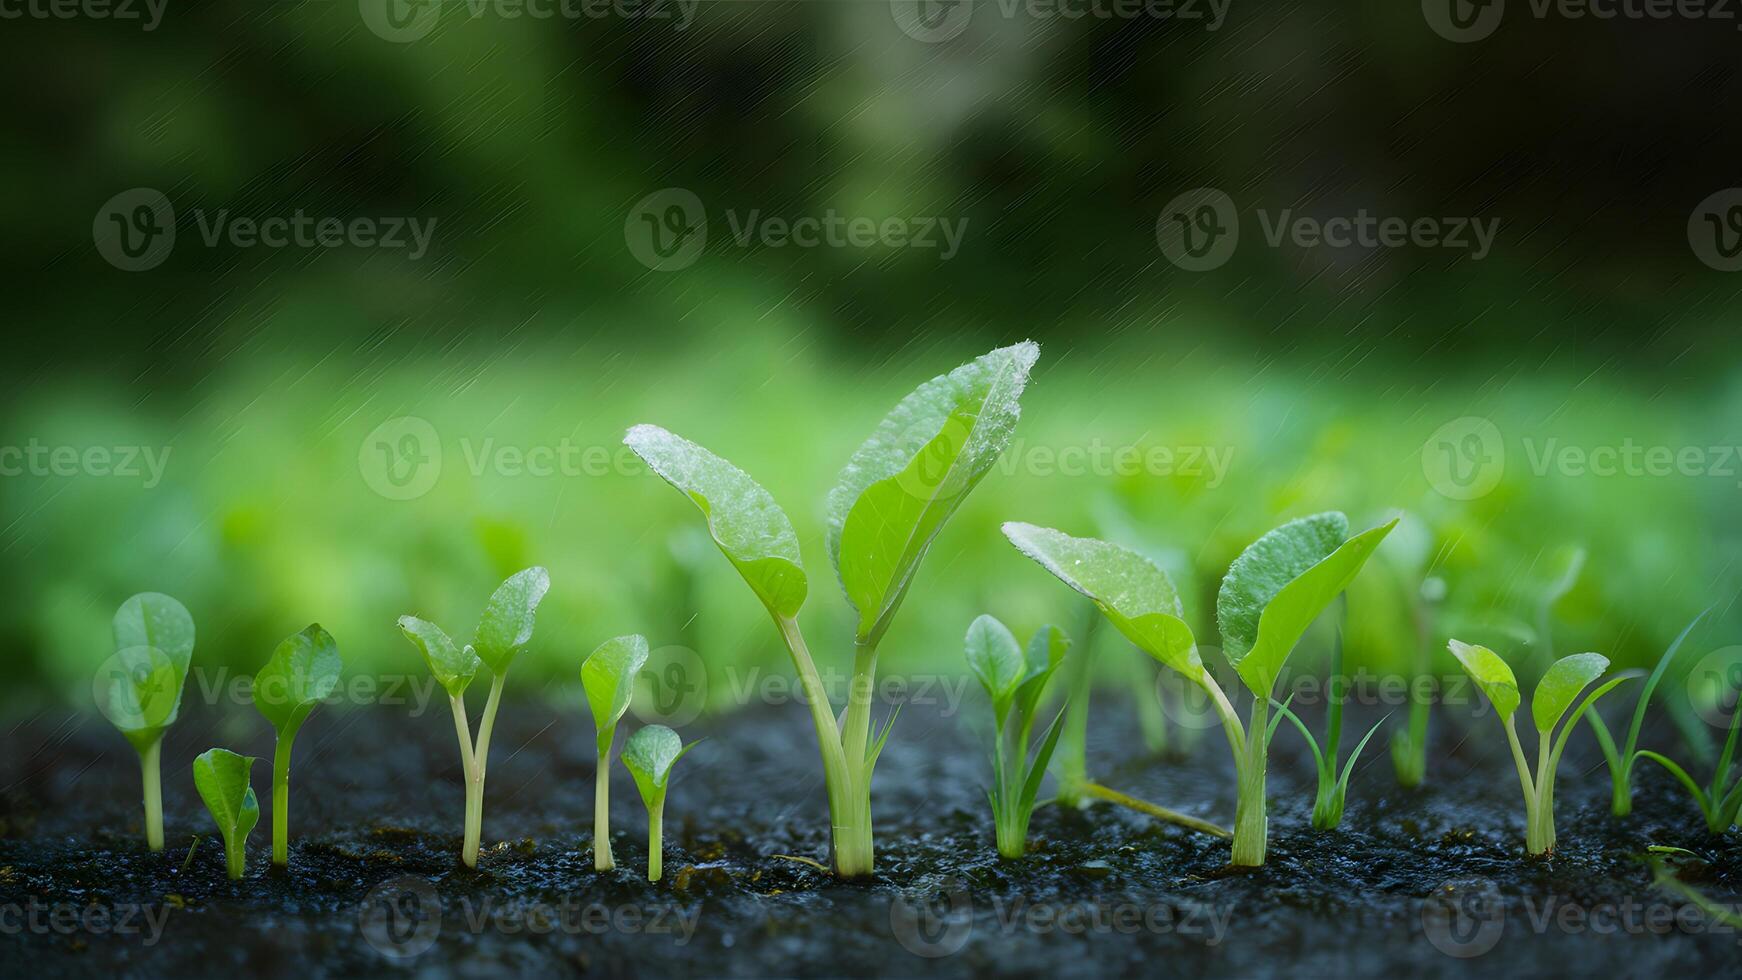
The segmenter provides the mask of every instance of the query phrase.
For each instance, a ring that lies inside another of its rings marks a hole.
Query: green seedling
[[[595,722],[597,755],[595,787],[594,840],[595,869],[599,871],[611,870],[615,865],[609,835],[609,766],[616,727],[633,699],[635,679],[650,657],[646,639],[638,635],[628,635],[608,640],[587,657],[582,666],[582,682],[588,704]]]
[[[1710,609],[1695,616],[1669,646],[1646,680],[1637,700],[1623,745],[1618,748],[1612,735],[1598,711],[1592,709],[1586,716],[1606,761],[1612,779],[1612,814],[1617,817],[1630,815],[1632,804],[1632,771],[1640,754],[1637,745],[1650,699],[1685,639]]]
[[[116,652],[103,665],[94,681],[94,696],[100,711],[128,740],[140,757],[147,843],[153,853],[164,847],[161,778],[161,742],[166,729],[176,720],[195,642],[195,626],[187,610],[173,598],[159,593],[141,593],[126,600],[112,617]]]
[[[1344,695],[1342,633],[1340,624],[1334,644],[1327,688],[1327,728],[1323,744],[1316,740],[1307,726],[1285,703],[1272,700],[1272,704],[1300,731],[1313,755],[1318,778],[1311,825],[1317,830],[1324,831],[1337,829],[1343,816],[1348,783],[1359,756],[1385,719],[1375,723],[1361,740],[1338,772]],[[1338,620],[1346,616],[1346,597],[1338,601]]]
[[[1088,716],[1091,708],[1092,666],[1095,649],[1095,635],[1101,618],[1092,603],[1084,603],[1080,633],[1082,640],[1079,653],[1073,657],[1067,670],[1063,728],[1052,767],[1057,784],[1056,801],[1061,806],[1079,808],[1088,805],[1086,751]]]
[[[1004,533],[1019,550],[1092,601],[1133,644],[1202,689],[1214,705],[1234,758],[1238,790],[1231,863],[1240,866],[1263,865],[1267,842],[1265,787],[1268,744],[1283,715],[1269,718],[1270,695],[1286,659],[1311,622],[1352,580],[1396,521],[1350,536],[1345,515],[1329,513],[1292,521],[1258,539],[1236,559],[1223,581],[1216,604],[1227,658],[1254,697],[1248,722],[1243,726],[1227,696],[1204,666],[1172,580],[1150,560],[1129,549],[1093,538],[1077,538],[1055,530],[1015,522],[1004,524]]]
[[[1037,750],[1029,749],[1035,717],[1047,685],[1063,661],[1070,643],[1060,630],[1045,625],[1031,638],[1026,656],[1009,629],[990,615],[981,615],[970,626],[965,639],[966,661],[992,702],[995,723],[992,754],[994,787],[988,793],[994,816],[996,843],[1000,855],[1009,860],[1025,854],[1027,833],[1038,791],[1059,738],[1064,712],[1060,711],[1046,729]]]
[[[342,663],[334,638],[316,623],[281,642],[265,666],[255,676],[253,686],[254,705],[276,731],[273,766],[272,861],[281,868],[288,865],[288,805],[290,761],[294,739],[312,710],[330,695],[339,682]]]
[[[1585,687],[1600,679],[1610,664],[1607,658],[1595,653],[1573,654],[1554,662],[1542,676],[1532,697],[1531,714],[1538,733],[1538,759],[1534,778],[1517,734],[1513,716],[1521,703],[1521,693],[1512,669],[1491,649],[1450,639],[1448,649],[1490,701],[1506,733],[1524,795],[1526,807],[1526,849],[1531,856],[1550,853],[1555,845],[1554,806],[1554,784],[1561,756],[1576,722],[1598,699],[1634,675],[1626,673],[1608,679],[1572,707]]]
[[[411,616],[401,616],[398,627],[421,653],[432,674],[448,694],[461,752],[466,794],[465,827],[462,860],[469,867],[476,867],[480,848],[483,794],[491,735],[508,669],[516,655],[531,641],[538,606],[550,587],[548,572],[542,567],[530,567],[510,577],[493,593],[484,610],[472,644],[460,646],[433,623]],[[491,674],[491,686],[474,743],[463,694],[480,669],[487,667]]]
[[[662,876],[662,831],[664,806],[671,770],[675,763],[695,745],[684,746],[676,731],[661,725],[648,725],[636,731],[626,743],[621,759],[633,777],[648,813],[649,823],[647,881],[658,881]]]
[[[1732,784],[1731,772],[1735,757],[1739,731],[1742,731],[1742,699],[1731,704],[1732,717],[1728,737],[1718,758],[1708,788],[1702,789],[1684,768],[1664,755],[1650,750],[1638,750],[1635,756],[1649,759],[1659,764],[1687,789],[1704,817],[1709,831],[1714,835],[1724,833],[1737,823],[1738,814],[1742,807],[1742,774]]]
[[[711,537],[769,612],[793,662],[817,733],[830,807],[835,868],[844,878],[869,874],[874,866],[870,803],[872,772],[890,727],[874,735],[870,721],[878,647],[915,578],[917,569],[949,518],[1002,454],[1020,415],[1019,398],[1038,353],[1037,345],[1024,343],[994,351],[926,383],[902,400],[851,458],[827,500],[827,543],[841,586],[855,613],[853,672],[845,709],[838,722],[796,619],[809,591],[794,527],[770,494],[740,469],[703,448],[654,425],[630,428],[624,440],[650,467],[703,510]]]
[[[240,755],[221,748],[213,748],[199,755],[193,763],[194,782],[224,841],[227,872],[230,880],[239,880],[245,872],[247,838],[259,820],[260,811],[256,795],[251,785],[251,767],[257,759]]]

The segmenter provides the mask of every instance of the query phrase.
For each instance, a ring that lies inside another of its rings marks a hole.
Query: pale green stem
[[[660,799],[649,810],[649,843],[647,880],[651,882],[659,881],[662,876],[662,829],[664,800]]]
[[[775,621],[788,648],[816,730],[828,793],[837,873],[844,877],[870,874],[872,867],[868,790],[862,793],[854,781],[828,697],[795,619],[776,616]]]
[[[595,784],[594,845],[596,871],[607,871],[615,867],[609,829],[609,768],[615,726],[599,733],[596,739],[597,757]]]
[[[491,687],[480,723],[476,745],[472,753],[471,769],[468,775],[468,790],[466,831],[463,858],[468,867],[476,867],[479,855],[483,806],[483,795],[491,736],[505,680],[505,672],[493,676]]]
[[[1268,715],[1268,698],[1255,697],[1246,731],[1243,759],[1237,766],[1238,791],[1231,863],[1236,866],[1262,866],[1265,860],[1267,841],[1266,787]]]
[[[1527,851],[1532,854],[1543,853],[1538,849],[1539,837],[1539,812],[1541,805],[1537,783],[1531,776],[1528,764],[1516,732],[1514,717],[1508,716],[1504,721],[1504,726],[1522,788],[1526,806],[1527,830]],[[1546,740],[1538,740],[1540,750]]]
[[[288,812],[289,774],[293,742],[301,724],[293,723],[277,734],[273,767],[273,801],[272,860],[275,865],[285,868],[288,864]]]
[[[481,781],[474,778],[477,768],[474,758],[470,727],[463,697],[450,695],[450,704],[461,751],[465,790],[465,843],[462,850],[462,860],[469,867],[476,867],[478,834],[473,829],[481,824]]]
[[[244,875],[246,858],[244,841],[241,834],[230,834],[225,836],[226,862],[228,877],[232,880],[240,880]]]
[[[1536,782],[1537,801],[1534,815],[1527,829],[1527,851],[1533,855],[1541,855],[1552,851],[1555,845],[1554,808],[1554,773],[1550,767],[1549,733],[1539,733],[1539,755]]]
[[[146,835],[149,849],[153,852],[161,852],[164,847],[162,798],[160,769],[161,737],[140,753],[145,814]]]

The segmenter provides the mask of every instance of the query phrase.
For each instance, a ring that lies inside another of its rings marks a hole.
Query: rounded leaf
[[[1447,647],[1466,672],[1489,699],[1501,720],[1508,718],[1517,710],[1521,700],[1515,674],[1502,658],[1484,646],[1467,644],[1452,638]]]
[[[112,619],[114,642],[116,650],[138,647],[154,648],[166,655],[175,665],[179,675],[185,679],[195,644],[195,628],[191,615],[179,601],[165,594],[148,592],[134,595],[121,604]]]
[[[483,664],[471,647],[460,648],[441,628],[431,622],[407,615],[399,618],[398,625],[402,632],[422,654],[432,674],[451,697],[460,697]]]
[[[473,645],[475,653],[494,674],[504,673],[514,657],[532,638],[538,606],[551,587],[547,569],[535,566],[516,573],[501,584],[491,596],[481,617]]]
[[[598,731],[602,733],[612,730],[629,706],[633,698],[635,677],[645,665],[650,655],[648,643],[641,635],[627,635],[608,640],[597,648],[584,660],[581,671],[583,688]]]
[[[1559,720],[1572,706],[1581,691],[1588,685],[1602,676],[1609,666],[1609,659],[1597,653],[1581,653],[1567,656],[1552,664],[1538,683],[1532,698],[1532,714],[1534,723],[1539,732],[1550,733]]]
[[[982,614],[971,623],[965,638],[965,656],[969,667],[995,704],[1007,702],[1024,678],[1026,668],[1022,650],[1013,634],[1005,625],[994,617]]]
[[[228,840],[238,835],[244,840],[260,817],[258,803],[251,785],[251,767],[257,759],[240,755],[221,748],[213,748],[199,755],[193,763],[193,774],[196,787],[221,834]]]
[[[255,676],[253,684],[253,701],[258,711],[279,731],[299,722],[335,689],[340,679],[342,663],[336,642],[331,635],[318,624],[311,624],[302,631],[287,638],[280,643],[268,661]]]
[[[647,807],[653,810],[662,801],[669,783],[670,772],[675,763],[688,749],[674,730],[662,725],[648,725],[637,730],[628,740],[621,757],[625,766],[630,772]]]
[[[168,654],[155,648],[135,646],[121,649],[106,660],[93,679],[93,696],[99,710],[140,751],[148,748],[177,717],[185,680]]]

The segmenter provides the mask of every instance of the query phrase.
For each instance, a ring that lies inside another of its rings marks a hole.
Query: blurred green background
[[[846,669],[848,625],[822,543],[821,504],[842,463],[901,394],[988,348],[1032,336],[1044,346],[1012,453],[945,530],[883,648],[887,671],[959,670],[963,630],[983,610],[1025,630],[1081,615],[1072,595],[1012,551],[996,530],[1008,518],[1116,537],[1151,550],[1188,584],[1193,626],[1212,643],[1214,586],[1241,546],[1285,518],[1336,507],[1364,525],[1402,509],[1413,521],[1351,599],[1351,657],[1378,670],[1403,670],[1417,646],[1409,611],[1425,580],[1453,625],[1511,651],[1552,643],[1646,663],[1702,607],[1734,632],[1742,461],[1712,449],[1742,442],[1737,278],[1706,268],[1688,248],[1689,211],[1736,179],[1734,31],[1709,23],[1548,23],[1519,14],[1478,45],[1445,42],[1412,3],[1232,5],[1217,30],[1176,18],[1061,20],[981,1],[960,36],[933,44],[902,34],[889,2],[702,2],[686,24],[633,17],[509,18],[496,8],[447,3],[426,35],[395,43],[368,28],[369,2],[169,3],[154,30],[96,18],[9,20],[0,72],[16,95],[4,121],[8,355],[0,368],[3,447],[148,447],[166,461],[161,480],[42,471],[0,477],[0,648],[10,671],[0,701],[12,713],[84,701],[118,602],[142,589],[178,595],[201,630],[195,663],[251,671],[282,637],[316,619],[332,630],[354,672],[422,672],[393,619],[414,612],[468,633],[493,585],[525,564],[547,564],[555,584],[515,687],[572,687],[580,659],[604,638],[631,631],[695,648],[707,664],[784,664],[775,634],[723,558],[695,549],[693,507],[614,451],[628,424],[658,421],[736,462],[770,489],[798,526],[813,580],[806,627],[819,661]],[[1313,215],[1481,216],[1502,222],[1494,252],[1479,262],[1445,250],[1265,248],[1251,212],[1289,208]],[[968,222],[962,249],[738,247],[725,215],[943,217]],[[199,223],[227,216],[414,217],[436,221],[429,251],[206,245]],[[1198,274],[1175,268],[1156,246],[1157,215],[1176,193],[1217,186],[1241,204],[1248,236],[1227,266]],[[638,263],[624,237],[636,201],[672,186],[706,201],[712,237],[694,266],[662,273]],[[177,245],[160,266],[130,273],[105,262],[92,238],[106,201],[134,187],[159,190],[176,208]],[[1600,476],[1532,463],[1554,446],[1698,448],[1702,472]],[[442,470],[425,494],[401,501],[373,467],[381,425],[423,419]],[[1430,480],[1435,453],[1463,453],[1470,417],[1493,424],[1505,476],[1469,501]],[[1056,453],[1169,449],[1173,465],[1060,472]],[[569,473],[523,473],[503,449],[572,453]]]

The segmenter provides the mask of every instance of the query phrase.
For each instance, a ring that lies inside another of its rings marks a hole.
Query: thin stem
[[[476,868],[479,834],[478,828],[481,824],[481,780],[476,778],[478,768],[474,756],[469,722],[463,697],[450,695],[450,704],[460,746],[464,775],[465,797],[465,834],[462,852],[462,861],[469,867]]]
[[[1225,839],[1234,836],[1229,830],[1206,821],[1177,812],[1122,793],[1100,784],[1090,781],[1084,784],[1085,793],[1089,796],[1113,803],[1176,825]]]
[[[1095,632],[1101,618],[1099,612],[1092,604],[1085,602],[1081,652],[1072,659],[1067,690],[1064,725],[1054,759],[1053,770],[1058,782],[1057,800],[1062,805],[1076,808],[1085,801],[1084,785],[1087,781],[1086,766],[1086,730],[1091,697],[1092,668]]]
[[[275,865],[285,868],[288,864],[288,812],[289,774],[293,742],[300,725],[293,722],[277,734],[273,766],[273,825],[272,860]]]
[[[659,799],[649,811],[649,843],[647,880],[651,882],[659,881],[662,876],[662,830],[664,799]]]
[[[609,768],[615,727],[599,733],[596,739],[597,755],[595,786],[594,837],[595,871],[612,870],[615,866],[609,831]]]
[[[857,785],[845,754],[840,731],[836,724],[828,697],[795,619],[788,617],[775,617],[775,621],[786,644],[812,717],[822,759],[831,815],[832,835],[837,873],[845,877],[870,874],[872,867],[868,788]]]
[[[1553,807],[1555,773],[1551,767],[1552,763],[1549,747],[1550,733],[1539,733],[1538,743],[1539,747],[1536,787],[1537,797],[1534,815],[1527,830],[1527,850],[1534,855],[1546,854],[1555,847],[1555,836]]]
[[[860,638],[855,641],[854,673],[848,692],[848,701],[841,736],[847,766],[856,781],[869,783],[869,774],[866,770],[866,752],[869,740],[869,724],[877,655],[876,641]]]
[[[486,775],[490,739],[505,680],[505,673],[493,675],[491,688],[481,720],[475,748],[471,752],[470,765],[467,775],[467,808],[463,860],[468,867],[476,867],[480,852],[484,786]]]
[[[1231,863],[1236,866],[1262,866],[1265,860],[1267,845],[1266,782],[1268,719],[1268,698],[1255,696],[1246,732],[1244,751],[1238,765],[1238,791]]]
[[[161,737],[148,747],[140,752],[146,832],[149,850],[160,853],[164,847],[162,801],[160,767]]]

